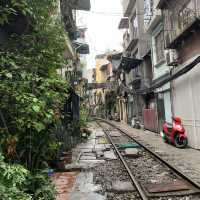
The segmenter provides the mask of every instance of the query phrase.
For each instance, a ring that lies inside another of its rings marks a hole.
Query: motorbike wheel
[[[178,136],[180,135],[175,135],[175,138],[174,142],[176,147],[179,148],[185,148],[186,147],[188,143],[188,139],[186,138],[183,139]]]

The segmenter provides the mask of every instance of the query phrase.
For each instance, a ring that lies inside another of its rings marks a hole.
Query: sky
[[[88,12],[84,11],[79,11],[78,15],[77,16],[77,25],[79,26],[83,26],[87,27],[86,38],[86,42],[89,44],[90,48],[90,55],[87,56],[87,67],[88,69],[96,67],[95,66],[95,56],[102,53],[106,52],[108,50],[116,50],[121,51],[122,49],[122,37],[123,39],[122,33],[118,28],[119,23],[122,16],[122,11],[121,0],[90,0],[91,2],[91,11]]]

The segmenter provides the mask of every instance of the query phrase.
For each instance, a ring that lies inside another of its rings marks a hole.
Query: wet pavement
[[[72,157],[72,163],[65,166],[65,172],[61,173],[55,173],[52,179],[56,187],[58,193],[57,200],[105,200],[107,196],[97,193],[102,190],[100,185],[96,185],[94,184],[92,168],[105,162],[106,159],[116,159],[113,151],[111,150],[106,138],[102,130],[98,128],[96,124],[92,123],[89,125],[91,133],[88,139],[87,139],[80,144],[73,150]]]
[[[76,179],[76,182],[69,198],[69,200],[105,200],[106,198],[106,197],[97,193],[99,191],[101,191],[101,186],[99,185],[94,185],[93,180],[93,173],[91,172],[81,172]]]

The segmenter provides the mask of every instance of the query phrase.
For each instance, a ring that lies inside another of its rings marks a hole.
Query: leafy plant
[[[18,1],[14,0],[7,0],[1,8],[3,11],[0,16],[1,24],[9,24],[17,13],[21,13],[29,18],[31,25],[31,31],[23,35],[12,35],[0,51],[0,105],[2,116],[0,119],[0,131],[2,134],[1,143],[7,160],[13,161],[17,160],[26,165],[31,171],[38,168],[42,168],[46,166],[46,162],[50,159],[49,155],[55,155],[60,145],[56,138],[55,131],[55,126],[63,117],[62,112],[63,106],[68,95],[68,86],[67,82],[57,75],[57,70],[68,62],[64,60],[63,54],[65,47],[65,33],[64,28],[59,18],[51,13],[56,10],[58,4],[58,0],[34,0],[36,1],[22,0]],[[15,144],[11,146],[13,139],[10,138],[15,138]],[[7,13],[6,10],[11,10],[13,13]]]
[[[31,175],[29,171],[22,166],[20,165],[15,164],[13,165],[5,163],[3,159],[4,159],[2,155],[0,153],[0,199],[3,200],[31,200],[35,199],[40,200],[38,199],[45,200],[54,200],[56,192],[54,187],[50,182],[47,176],[47,172],[45,171],[36,173]]]
[[[27,170],[23,167],[20,165],[11,165],[7,164],[2,160],[4,159],[2,155],[0,153],[0,199],[5,200],[30,200],[32,199],[31,195],[28,194],[23,191],[23,186],[29,174],[28,170]]]
[[[80,127],[85,127],[90,120],[89,113],[89,109],[88,108],[83,105],[85,104],[81,105],[80,110]]]
[[[54,200],[55,198],[56,191],[54,187],[49,180],[47,176],[47,172],[45,171],[34,174],[27,179],[26,189],[28,192],[33,194],[33,199],[42,200]]]

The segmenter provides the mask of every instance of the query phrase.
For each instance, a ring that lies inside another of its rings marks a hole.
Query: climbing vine
[[[65,102],[68,96],[68,83],[57,74],[57,70],[62,67],[67,63],[63,56],[66,44],[66,37],[60,16],[57,14],[58,4],[58,0],[3,0],[0,6],[0,27],[8,32],[8,41],[2,44],[0,50],[0,132],[1,136],[0,141],[0,151],[4,153],[5,161],[12,163],[18,163],[24,166],[25,168],[19,168],[26,174],[21,174],[21,178],[29,173],[26,168],[33,174],[39,169],[44,169],[52,158],[51,156],[56,154],[59,148],[60,144],[56,137],[55,130],[56,124],[61,122],[64,117],[62,111]],[[16,21],[20,18],[23,26],[18,29]],[[20,199],[31,199],[31,196],[26,196],[23,192],[24,197]],[[53,199],[47,197],[49,192],[43,195],[47,199]],[[4,182],[0,182],[0,188],[2,183]]]

